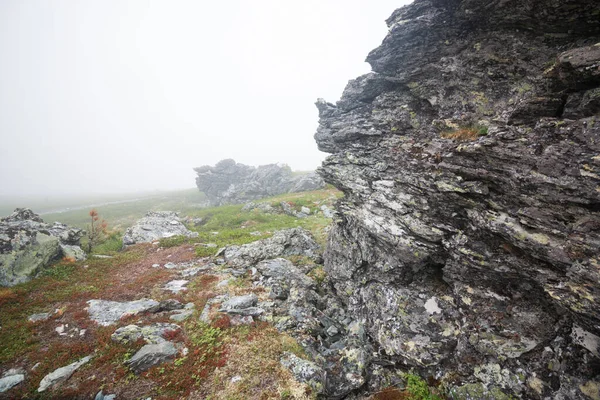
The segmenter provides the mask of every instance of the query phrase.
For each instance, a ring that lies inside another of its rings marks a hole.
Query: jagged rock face
[[[0,286],[11,286],[28,281],[52,261],[63,256],[81,260],[86,258],[85,254],[80,247],[80,240],[84,233],[81,229],[75,228],[56,222],[52,225],[47,224],[36,214],[32,210],[25,208],[18,208],[10,215],[0,219]]]
[[[204,192],[212,205],[235,204],[246,202],[288,192],[296,192],[321,189],[325,185],[322,179],[315,173],[294,176],[291,169],[287,165],[271,164],[254,167],[238,163],[231,159],[219,161],[214,167],[206,165],[194,169],[197,174],[196,183],[200,191]]]
[[[367,56],[374,72],[350,81],[337,105],[318,100],[320,124],[315,137],[321,150],[331,153],[318,173],[346,194],[337,206],[340,216],[331,233],[324,261],[335,291],[352,314],[364,320],[371,340],[380,348],[380,364],[394,368],[409,366],[450,384],[454,398],[500,398],[504,393],[527,398],[586,399],[600,381],[598,351],[600,331],[600,82],[600,7],[596,1],[551,1],[505,2],[421,0],[395,11],[388,21],[389,32],[382,45]]]

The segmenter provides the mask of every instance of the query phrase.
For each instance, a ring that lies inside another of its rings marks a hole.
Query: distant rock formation
[[[158,211],[154,212],[148,212],[143,218],[139,220],[131,227],[127,228],[123,237],[123,245],[127,246],[139,243],[144,243],[151,242],[165,238],[176,236],[196,237],[199,233],[188,230],[181,222],[178,213],[170,211]]]
[[[205,193],[212,205],[237,204],[285,193],[315,190],[322,188],[326,185],[315,172],[295,176],[288,165],[271,164],[254,167],[238,163],[231,159],[219,161],[214,167],[207,165],[193,169],[197,172],[196,184],[199,190]]]
[[[326,271],[349,316],[363,323],[376,352],[368,352],[352,390],[360,385],[375,390],[409,369],[441,382],[449,389],[452,399],[600,399],[600,8],[597,0],[547,1],[419,0],[394,12],[388,20],[389,33],[381,45],[366,58],[374,71],[350,82],[337,104],[318,100],[320,124],[315,137],[321,150],[331,153],[319,171],[326,181],[344,192],[324,257]]]
[[[80,246],[80,240],[84,233],[81,229],[75,228],[56,222],[52,225],[46,224],[41,217],[28,208],[18,208],[10,215],[0,219],[0,286],[9,286],[28,281],[54,260],[64,256],[79,260],[85,259],[85,254]]]

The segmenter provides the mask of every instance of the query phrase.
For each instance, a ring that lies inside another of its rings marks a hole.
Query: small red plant
[[[92,248],[98,244],[105,236],[107,233],[108,224],[105,220],[101,220],[98,213],[95,209],[89,210],[89,215],[91,219],[91,222],[88,226],[87,233],[87,237],[88,241],[87,246],[88,253],[91,252]]]
[[[166,329],[162,335],[163,338],[169,341],[174,341],[179,337],[180,331],[181,330],[176,330]]]
[[[212,326],[216,328],[223,329],[229,328],[231,326],[231,322],[229,316],[224,314],[220,314],[212,323]]]

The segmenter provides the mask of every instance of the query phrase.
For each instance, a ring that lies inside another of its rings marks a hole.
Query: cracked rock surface
[[[367,56],[374,71],[351,81],[336,104],[318,100],[320,123],[315,138],[321,150],[331,153],[318,171],[324,179],[344,192],[323,258],[335,293],[349,315],[363,322],[370,343],[378,349],[361,374],[367,383],[406,367],[449,384],[455,398],[481,398],[588,399],[600,380],[597,342],[600,335],[600,200],[600,11],[596,2],[579,0],[564,2],[534,0],[525,2],[457,0],[419,0],[398,10],[387,20],[389,32],[381,45]]]

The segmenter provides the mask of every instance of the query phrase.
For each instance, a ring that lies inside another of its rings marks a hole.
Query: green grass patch
[[[327,234],[324,229],[331,223],[330,219],[317,212],[322,204],[332,208],[334,202],[341,197],[342,193],[334,189],[329,188],[324,190],[280,195],[258,201],[268,203],[275,207],[279,207],[282,201],[288,202],[294,209],[299,211],[302,206],[311,208],[311,215],[305,218],[300,218],[284,214],[276,214],[264,213],[258,210],[242,211],[243,205],[228,205],[203,209],[192,213],[192,217],[200,217],[206,222],[198,227],[189,227],[200,235],[192,239],[178,238],[161,239],[161,245],[167,246],[188,243],[214,243],[216,247],[208,247],[198,246],[196,250],[198,256],[212,256],[221,248],[228,245],[241,245],[271,236],[275,231],[290,228],[301,227],[311,231],[317,242],[324,246]],[[261,234],[252,234],[257,232]]]
[[[436,394],[433,394],[427,383],[423,379],[417,375],[411,373],[407,373],[405,377],[407,381],[406,386],[406,390],[410,395],[410,400],[442,400],[442,398]]]

